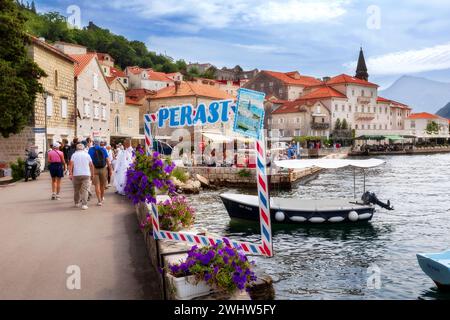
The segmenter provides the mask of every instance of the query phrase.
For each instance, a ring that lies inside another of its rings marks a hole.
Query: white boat
[[[439,289],[448,291],[450,288],[450,250],[444,252],[438,253],[433,253],[417,254],[417,257],[419,265],[425,274],[431,278],[435,283]]]

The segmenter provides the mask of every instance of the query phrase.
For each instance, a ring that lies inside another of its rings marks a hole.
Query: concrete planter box
[[[173,298],[177,300],[190,300],[194,298],[208,295],[214,291],[205,281],[201,281],[196,284],[195,276],[182,277],[178,278],[175,277],[170,274],[166,274],[169,287],[172,292]]]

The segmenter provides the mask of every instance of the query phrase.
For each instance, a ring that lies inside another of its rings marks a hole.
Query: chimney
[[[173,82],[175,83],[175,93],[177,93],[181,84],[181,83],[182,82],[178,81]]]
[[[324,76],[326,77],[323,77],[323,82],[326,82],[330,80],[332,78],[328,76]]]

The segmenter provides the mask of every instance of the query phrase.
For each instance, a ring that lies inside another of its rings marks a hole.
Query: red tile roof
[[[75,75],[76,77],[79,76],[84,69],[90,62],[92,59],[96,58],[96,53],[88,53],[86,54],[78,54],[70,55],[71,59],[72,58],[76,61],[75,68]]]
[[[385,97],[378,96],[377,101],[377,103],[384,103],[391,104],[397,107],[404,109],[411,109],[410,107],[406,105],[396,101],[384,98]]]
[[[446,119],[439,116],[425,112],[420,112],[422,113],[414,113],[410,115],[407,119],[412,119],[410,120],[419,119]]]
[[[131,89],[126,92],[126,97],[135,100],[140,100],[145,97],[153,95],[157,94],[156,93],[155,91],[146,89]]]
[[[104,57],[109,56],[111,60],[109,60],[113,62],[115,61],[112,56],[107,53],[97,53],[97,56],[100,61],[106,60],[104,59],[106,58]]]
[[[128,97],[126,97],[126,104],[129,105],[141,106],[144,103],[140,102],[139,102]]]
[[[319,80],[313,77],[300,75],[297,71],[285,73],[272,71],[263,70],[262,72],[267,74],[287,84],[292,85],[305,86],[305,87],[324,84]]]
[[[300,100],[290,101],[289,101],[285,103],[281,106],[272,112],[272,114],[277,114],[294,113],[303,112],[305,111],[301,110],[301,106],[303,106],[306,101],[302,100],[298,99]]]
[[[224,91],[218,89],[213,86],[207,85],[198,84],[190,82],[181,82],[178,88],[175,86],[170,86],[157,91],[156,95],[151,98],[156,99],[172,97],[193,96],[197,96],[210,98],[217,99],[231,99],[235,98]]]
[[[338,91],[330,87],[326,86],[322,86],[317,89],[315,89],[309,93],[305,95],[300,97],[300,99],[305,100],[319,99],[334,98],[347,98],[346,95],[345,95]]]
[[[166,82],[173,82],[174,80],[168,77],[166,73],[153,71],[152,69],[148,69],[147,71],[148,79],[155,81]]]
[[[112,67],[110,68],[110,72],[113,76],[120,77],[126,77],[126,76],[125,72],[122,71],[116,68]]]
[[[345,74],[341,74],[341,75],[336,76],[325,82],[328,85],[348,84],[352,84],[370,87],[378,87],[378,85],[370,82],[353,77]]]
[[[128,72],[135,74],[140,74],[142,70],[139,66],[128,66],[126,69],[126,71],[130,71]]]

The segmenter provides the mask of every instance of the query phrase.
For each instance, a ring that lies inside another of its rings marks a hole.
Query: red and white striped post
[[[267,175],[266,148],[265,144],[264,133],[261,131],[260,139],[255,140],[256,154],[257,154],[256,173],[258,192],[260,219],[261,234],[262,240],[262,247],[264,248],[265,254],[270,257],[273,256],[273,252],[272,233],[271,226],[270,205],[269,188]]]

